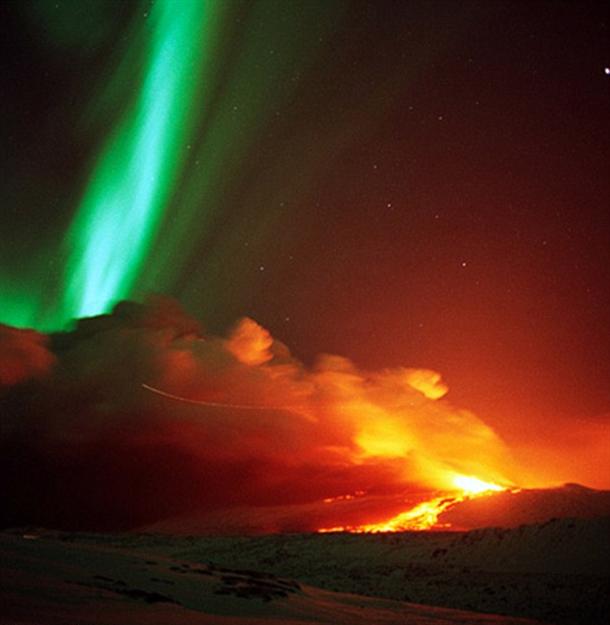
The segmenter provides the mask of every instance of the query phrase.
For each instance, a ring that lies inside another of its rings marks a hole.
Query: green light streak
[[[209,58],[219,12],[217,4],[201,0],[156,0],[147,25],[150,32],[142,86],[132,107],[116,127],[95,166],[80,206],[65,239],[67,259],[62,311],[63,320],[107,312],[117,300],[131,296],[135,283],[149,256],[164,213],[185,159],[187,139],[192,128],[201,88],[205,86],[204,59]]]
[[[258,152],[258,146],[267,141],[282,110],[290,111],[302,77],[313,67],[344,7],[340,0],[330,3],[302,3],[297,0],[155,0],[147,20],[142,12],[129,37],[119,43],[110,65],[112,70],[85,116],[88,129],[106,133],[73,218],[60,242],[31,259],[31,267],[6,268],[0,279],[0,319],[14,325],[35,327],[45,331],[63,329],[72,319],[106,313],[121,299],[137,299],[149,291],[173,294],[207,311],[241,305],[252,287],[242,268],[244,257],[268,245],[288,194],[300,194],[305,181],[313,177],[304,170],[319,170],[318,132],[312,132],[305,150],[286,148],[276,161]]]
[[[257,0],[247,4],[248,9],[243,30],[234,33],[230,57],[224,59],[222,87],[214,107],[197,136],[192,159],[180,193],[180,219],[166,221],[163,225],[163,243],[149,261],[141,283],[144,289],[176,292],[197,303],[209,313],[216,306],[224,307],[227,301],[242,303],[248,288],[244,271],[239,267],[231,271],[228,281],[226,269],[243,263],[245,241],[253,249],[270,244],[267,237],[279,212],[268,196],[278,194],[286,173],[267,181],[260,171],[250,178],[251,164],[259,159],[255,147],[264,139],[269,123],[290,103],[299,84],[300,76],[316,61],[322,41],[326,39],[344,10],[343,1],[321,3],[278,0]],[[233,193],[241,184],[248,189],[240,196]],[[303,176],[302,167],[298,164],[295,169]],[[193,255],[199,262],[193,267]],[[196,270],[197,281],[191,279]],[[270,188],[262,188],[265,181]]]

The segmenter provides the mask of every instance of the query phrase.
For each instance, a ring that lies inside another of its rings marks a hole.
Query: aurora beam
[[[189,133],[198,114],[214,41],[214,35],[220,11],[216,2],[203,0],[156,0],[146,23],[145,60],[141,75],[141,84],[130,107],[116,125],[94,166],[89,183],[64,241],[66,258],[62,312],[64,319],[100,314],[108,311],[116,301],[131,296],[151,250],[185,159]]]

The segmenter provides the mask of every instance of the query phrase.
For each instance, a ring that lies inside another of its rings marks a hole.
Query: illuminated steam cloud
[[[325,499],[359,493],[377,500],[376,516],[384,514],[384,496],[404,507],[403,496],[424,490],[452,488],[455,474],[469,474],[506,483],[507,455],[502,443],[489,427],[469,412],[456,410],[440,396],[447,390],[433,372],[399,368],[375,372],[361,371],[346,359],[325,354],[309,369],[292,357],[287,348],[251,319],[241,319],[226,338],[202,335],[198,325],[170,301],[160,299],[146,306],[122,302],[112,314],[80,321],[75,332],[50,336],[52,352],[46,349],[42,335],[8,330],[13,337],[9,357],[2,360],[3,381],[13,387],[4,390],[5,419],[2,440],[3,488],[13,504],[4,511],[4,524],[37,523],[70,527],[127,528],[182,514],[209,513],[246,505],[261,507],[320,504]],[[300,529],[316,529],[316,514],[300,519]],[[343,522],[327,505],[325,525]]]

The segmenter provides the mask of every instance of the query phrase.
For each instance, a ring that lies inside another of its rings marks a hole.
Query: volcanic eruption
[[[3,525],[33,524],[72,529],[128,529],[182,518],[209,531],[220,531],[228,514],[246,532],[294,530],[371,532],[450,528],[438,516],[461,502],[527,486],[527,476],[511,456],[511,451],[489,425],[469,411],[457,409],[444,398],[447,389],[434,371],[402,368],[366,372],[340,356],[322,355],[310,367],[303,364],[253,319],[241,319],[225,338],[204,333],[198,323],[167,298],[156,298],[145,304],[121,302],[111,314],[81,320],[72,331],[49,335],[3,327],[1,337],[4,422],[2,434],[3,490],[10,504],[3,509]]]
[[[0,622],[48,625],[263,623],[338,625],[467,623],[589,625],[609,622],[610,432],[608,206],[608,14],[604,3],[351,0],[26,0],[0,3],[2,158],[0,243]]]

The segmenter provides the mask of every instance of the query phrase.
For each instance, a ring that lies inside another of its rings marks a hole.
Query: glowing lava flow
[[[372,533],[414,531],[420,531],[444,528],[448,525],[438,525],[438,517],[442,512],[463,501],[506,490],[506,487],[484,481],[472,476],[454,475],[452,482],[459,490],[420,503],[408,510],[384,522],[354,526],[341,526],[318,529],[319,533],[339,532],[362,533]]]

